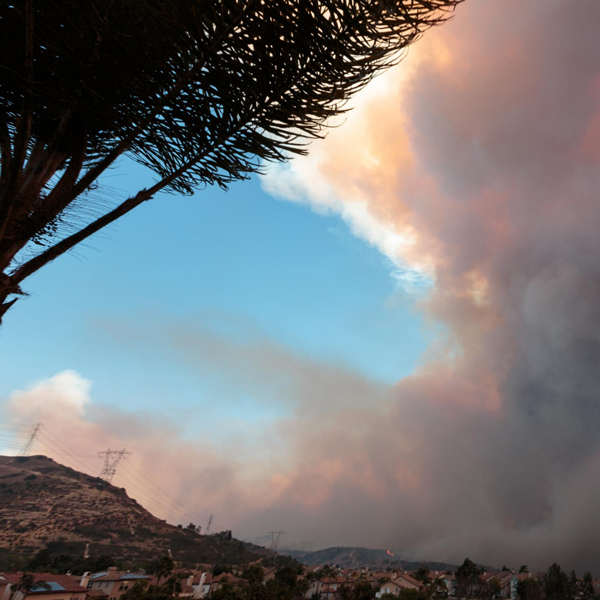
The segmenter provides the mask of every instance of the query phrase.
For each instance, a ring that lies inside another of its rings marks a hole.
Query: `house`
[[[177,598],[189,599],[193,599],[194,595],[194,590],[192,586],[188,585],[188,579],[180,582],[181,589],[177,594]]]
[[[522,581],[528,579],[532,579],[539,582],[540,575],[536,573],[524,572],[525,573],[514,574],[515,581],[514,586],[514,595],[511,595],[511,598],[515,599],[518,597],[517,590],[518,584]],[[594,588],[596,595],[600,590],[600,585],[597,590],[594,583]]]
[[[401,583],[393,580],[387,580],[380,584],[379,590],[377,592],[375,597],[380,598],[385,594],[392,594],[398,596],[400,592],[405,587]]]
[[[342,592],[345,588],[350,589],[354,583],[345,577],[341,576],[337,576],[335,577],[322,577],[311,581],[308,589],[305,595],[306,598],[320,597],[323,600],[338,600],[342,598]]]
[[[105,591],[98,589],[94,589],[96,590],[87,590],[86,599],[87,600],[108,600],[108,596]]]
[[[422,583],[407,573],[400,571],[391,573],[391,580],[384,576],[380,579],[378,592],[376,593],[376,597],[379,598],[385,594],[391,594],[398,596],[402,589],[414,589],[418,590],[422,587]]]
[[[456,587],[456,578],[454,574],[449,574],[443,570],[430,570],[428,576],[428,581],[432,583],[437,581],[439,584],[437,588],[437,592],[438,594],[446,597],[455,595]]]
[[[247,586],[248,582],[244,579],[240,577],[233,575],[229,573],[222,573],[217,576],[212,576],[211,580],[208,587],[208,593],[211,593],[219,589],[226,583],[230,584],[234,587],[240,588]]]
[[[80,586],[76,580],[68,575],[58,575],[43,573],[37,573],[32,575],[34,576],[34,584],[28,592],[18,591],[13,595],[13,600],[30,600],[34,599],[41,600],[85,600],[87,591],[84,587]],[[23,573],[13,573],[0,575],[0,600],[8,600],[20,583]]]
[[[212,573],[208,572],[210,573],[205,573],[203,578],[199,578],[198,587],[200,595],[199,597],[202,598],[206,596],[210,591],[211,586],[213,578]]]
[[[198,599],[204,597],[211,587],[209,585],[205,591],[205,584],[207,577],[211,577],[210,573],[204,572],[199,572],[201,573],[191,574],[186,581],[186,585],[192,589],[192,599]]]
[[[408,573],[399,571],[396,575],[393,580],[397,582],[405,588],[419,590],[423,586],[422,582],[416,579]]]
[[[516,600],[517,596],[517,586],[519,582],[518,576],[511,572],[502,572],[503,577],[500,580],[501,585],[502,589],[502,594],[504,598],[509,598],[513,600]]]
[[[1,573],[0,575],[0,599],[4,596],[4,592],[6,588],[9,584],[9,582]]]
[[[178,598],[188,598],[196,600],[203,597],[208,591],[208,589],[204,590],[204,585],[207,576],[211,575],[204,571],[196,569],[177,569],[172,572],[172,575],[178,578],[181,586],[181,590],[178,594]]]
[[[517,596],[517,585],[519,581],[519,577],[515,575],[510,571],[503,571],[496,573],[484,573],[481,578],[488,582],[493,579],[497,579],[500,585],[500,592],[498,596],[499,598],[516,600]]]
[[[452,597],[456,597],[456,577],[454,574],[450,574],[446,573],[440,577],[445,584],[448,596]]]
[[[106,571],[84,575],[81,579],[81,586],[91,591],[101,590],[107,594],[109,600],[117,600],[138,581],[143,580],[150,581],[151,577],[143,573],[132,573],[128,571],[118,571],[117,567],[109,567]]]
[[[376,588],[380,584],[380,580],[374,573],[370,572],[365,572],[367,573],[361,574],[358,578],[354,578],[353,582],[357,583],[361,581],[368,583]]]

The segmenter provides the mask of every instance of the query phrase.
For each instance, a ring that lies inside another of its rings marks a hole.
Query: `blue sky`
[[[0,335],[0,364],[6,366],[0,380],[0,398],[68,368],[93,381],[93,402],[134,410],[185,407],[193,410],[215,405],[216,388],[163,349],[159,338],[142,349],[113,332],[130,326],[142,330],[173,324],[182,327],[208,326],[220,335],[237,337],[244,327],[302,356],[344,365],[374,380],[391,383],[410,372],[431,338],[414,306],[414,299],[396,288],[386,259],[369,245],[353,236],[339,217],[316,214],[307,207],[274,199],[262,190],[258,178],[234,184],[227,193],[215,188],[198,191],[194,197],[162,195],[141,207],[70,256],[59,259],[25,283],[30,297],[19,302],[7,317]],[[124,162],[105,179],[110,195],[138,189],[147,181],[147,174],[132,162]],[[241,389],[227,407],[241,418],[253,416],[261,398],[253,398],[251,410]]]

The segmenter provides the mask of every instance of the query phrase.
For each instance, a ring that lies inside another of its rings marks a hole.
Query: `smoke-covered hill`
[[[405,570],[414,570],[423,564],[431,570],[456,570],[457,566],[448,563],[428,561],[410,561],[402,559],[398,552],[392,550],[392,555],[386,550],[379,550],[357,547],[332,547],[312,552],[287,550],[280,552],[284,554],[288,554],[303,563],[309,565],[337,565],[343,568],[350,567],[366,567],[375,568],[400,567]]]

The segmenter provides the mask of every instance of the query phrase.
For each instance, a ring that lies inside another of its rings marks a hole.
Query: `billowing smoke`
[[[148,346],[148,335],[184,365],[251,394],[282,411],[242,431],[233,422],[186,442],[179,427],[121,413],[95,414],[72,406],[71,414],[90,429],[78,443],[83,450],[96,430],[113,434],[116,446],[137,444],[137,457],[181,500],[203,510],[225,513],[235,534],[284,529],[292,541],[310,540],[319,545],[359,545],[394,549],[397,556],[458,562],[467,555],[480,562],[542,568],[557,560],[566,568],[590,569],[600,576],[600,559],[595,551],[600,535],[600,255],[600,46],[598,35],[600,4],[595,0],[471,0],[460,6],[453,21],[425,35],[402,64],[360,97],[347,123],[313,148],[312,154],[270,174],[264,185],[275,194],[341,214],[355,233],[376,246],[391,260],[398,285],[412,295],[425,316],[444,330],[415,373],[387,389],[343,366],[311,361],[254,333],[235,342],[194,326],[175,324],[129,332],[127,338]],[[12,398],[13,412],[30,404],[34,390]]]
[[[467,553],[483,560],[543,563],[558,559],[575,566],[600,567],[592,550],[600,535],[597,510],[600,410],[600,238],[597,231],[600,220],[600,50],[595,24],[600,16],[600,5],[595,1],[481,1],[463,4],[454,21],[421,41],[401,68],[386,75],[385,84],[366,94],[349,121],[308,157],[271,173],[265,187],[281,196],[340,213],[356,231],[390,257],[401,274],[421,274],[436,282],[420,305],[432,319],[447,326],[447,336],[421,371],[398,383],[384,415],[368,414],[373,421],[370,431],[356,434],[347,423],[332,423],[332,429],[349,431],[346,444],[336,449],[344,462],[360,449],[374,479],[365,486],[377,500],[361,500],[347,489],[332,496],[330,519],[346,520],[346,527],[384,543],[413,551],[415,555],[458,560]]]

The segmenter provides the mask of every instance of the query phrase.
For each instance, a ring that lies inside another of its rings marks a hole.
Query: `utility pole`
[[[28,438],[25,444],[19,453],[19,456],[28,456],[31,449],[42,427],[42,423],[38,421],[32,429]]]
[[[99,458],[104,458],[104,465],[99,477],[111,484],[116,471],[117,466],[121,459],[126,458],[132,454],[128,452],[124,449],[120,451],[111,451],[110,448],[106,451],[100,452],[98,454]]]
[[[210,529],[213,518],[213,517],[212,513],[209,518],[208,523],[205,530],[205,535],[209,535],[210,533]]]
[[[273,532],[269,532],[271,539],[270,549],[274,551],[277,551],[279,543],[281,536],[286,534],[286,532],[280,531],[271,531]]]

